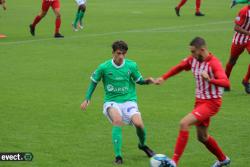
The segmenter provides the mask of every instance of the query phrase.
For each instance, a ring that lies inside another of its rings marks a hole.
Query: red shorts
[[[247,50],[250,55],[250,41],[246,42],[248,43],[242,44],[237,44],[237,45],[233,43],[232,42],[231,49],[231,56],[234,57],[238,57],[243,51],[244,53],[245,48]]]
[[[48,11],[51,6],[53,10],[54,9],[60,8],[60,1],[58,0],[53,0],[55,1],[49,0],[43,0],[42,5],[42,10],[44,11]]]
[[[209,100],[203,99],[197,99],[196,97],[196,100],[194,108],[192,112],[193,116],[194,115],[198,121],[198,123],[196,123],[196,126],[204,126],[208,127],[210,123],[210,117],[214,116],[219,110],[222,103],[222,102],[221,98],[215,99],[207,99]]]

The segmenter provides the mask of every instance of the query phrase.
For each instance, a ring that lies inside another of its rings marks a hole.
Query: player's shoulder
[[[105,61],[100,64],[99,64],[98,68],[103,68],[101,69],[107,68],[112,64],[112,60],[107,60]]]
[[[209,53],[211,54],[210,65],[213,66],[222,66],[222,64],[219,58],[213,54]]]
[[[188,62],[191,63],[193,61],[194,57],[192,55],[188,55],[188,56],[181,60],[184,62]]]
[[[133,60],[129,59],[125,59],[126,65],[127,65],[131,67],[136,67],[137,65],[137,63]]]

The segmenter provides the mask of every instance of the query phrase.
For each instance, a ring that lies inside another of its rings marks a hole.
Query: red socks
[[[174,153],[172,160],[175,161],[176,164],[178,164],[178,162],[181,156],[184,151],[185,148],[188,141],[189,135],[189,131],[185,131],[181,130],[179,133],[179,135],[177,139]]]
[[[244,82],[247,82],[248,84],[250,77],[250,64],[249,64],[247,73],[244,78]]]
[[[230,77],[231,72],[234,65],[233,65],[229,63],[227,63],[225,72],[228,78]]]
[[[37,24],[40,22],[41,18],[38,14],[38,17],[37,15],[33,22],[32,25],[34,28],[36,25]]]
[[[200,12],[201,0],[196,0],[196,13],[199,13]]]
[[[61,18],[59,16],[57,19],[56,17],[55,26],[55,33],[59,33],[59,31],[61,23]]]
[[[215,141],[210,135],[208,139],[204,144],[210,152],[214,154],[220,162],[221,161],[222,161],[226,159],[226,157],[219,146],[218,145],[216,141]]]
[[[178,4],[177,8],[179,9],[188,1],[186,0],[180,0],[182,1]]]

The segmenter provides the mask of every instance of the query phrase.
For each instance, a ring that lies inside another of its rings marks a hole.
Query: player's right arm
[[[160,77],[156,79],[156,84],[161,84],[166,80],[171,77],[179,73],[184,70],[188,71],[189,70],[191,69],[191,64],[192,56],[190,56],[188,57],[183,60],[177,65],[173,67],[168,71]]]
[[[250,35],[250,32],[246,30],[241,27],[244,23],[246,20],[247,18],[248,20],[245,10],[241,10],[235,20],[235,25],[234,30],[237,32],[242,33],[240,34]]]
[[[91,77],[91,81],[88,88],[87,93],[86,91],[85,99],[82,103],[80,107],[83,111],[86,110],[87,106],[89,105],[92,95],[93,94],[96,87],[98,83],[101,79],[103,75],[103,68],[101,64],[95,71],[92,75]]]

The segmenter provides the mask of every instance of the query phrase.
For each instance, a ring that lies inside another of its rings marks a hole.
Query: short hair
[[[206,43],[204,39],[200,37],[196,37],[190,42],[190,46],[194,46],[196,48],[201,48],[207,45],[206,44]]]
[[[113,42],[112,47],[112,48],[114,52],[119,49],[119,50],[127,52],[128,48],[128,46],[126,42],[121,40],[120,40]]]

